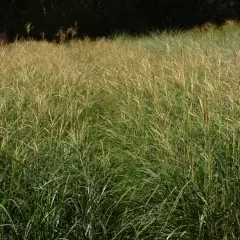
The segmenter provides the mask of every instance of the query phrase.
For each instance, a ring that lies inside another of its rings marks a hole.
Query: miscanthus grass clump
[[[224,28],[206,32],[194,30],[186,33],[162,33],[136,39],[121,37],[111,40],[103,40],[92,42],[86,40],[57,45],[45,42],[18,42],[0,48],[0,239],[6,240],[49,239],[69,240],[76,239],[212,239],[239,239],[240,233],[240,61],[239,29],[234,27]]]

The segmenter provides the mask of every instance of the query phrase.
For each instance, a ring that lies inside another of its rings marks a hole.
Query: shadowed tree
[[[11,0],[2,0],[0,11],[1,16],[0,23],[0,32],[7,30],[13,38],[16,34],[20,37],[32,37],[40,39],[43,33],[46,38],[51,40],[61,28],[64,32],[71,26],[77,27],[78,36],[90,35],[91,36],[99,36],[113,33],[116,31],[141,32],[152,29],[175,28],[188,28],[210,21],[220,23],[226,19],[233,18],[237,19],[240,15],[240,4],[238,0],[181,0],[183,1],[175,0]]]

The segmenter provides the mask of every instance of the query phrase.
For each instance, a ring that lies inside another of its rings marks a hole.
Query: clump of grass
[[[239,21],[231,19],[229,19],[225,21],[224,26],[224,27],[233,28],[239,28],[240,27],[239,22]]]
[[[70,43],[57,45],[45,42],[17,42],[10,46],[0,48],[1,59],[0,64],[0,145],[0,239],[238,239],[240,207],[239,190],[240,165],[239,160],[239,75],[240,48],[238,42],[240,30],[219,29],[204,34],[199,32],[177,33],[130,39],[122,39],[98,41],[74,41]]]
[[[195,30],[201,32],[205,33],[204,32],[212,31],[216,30],[217,26],[213,23],[209,22],[207,23],[205,23],[198,27],[193,30]]]

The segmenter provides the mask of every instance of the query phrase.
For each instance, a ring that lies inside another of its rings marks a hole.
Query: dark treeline
[[[58,33],[62,28],[63,32],[72,27],[77,31],[76,37],[91,36],[93,37],[109,35],[117,31],[123,31],[131,33],[142,33],[153,29],[180,28],[189,28],[207,22],[213,22],[218,24],[227,19],[238,19],[240,16],[240,5],[239,0],[1,0],[0,15],[0,32],[6,32],[12,40],[17,37],[32,37],[38,39],[45,38],[51,40],[57,37]]]

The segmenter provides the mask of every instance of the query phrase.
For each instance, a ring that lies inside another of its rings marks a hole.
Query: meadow
[[[125,35],[119,35],[112,39],[73,41],[63,44],[32,41],[20,41],[0,47],[0,239],[35,240],[71,240],[80,239],[99,240],[129,239],[133,240],[206,239],[240,239],[240,41],[240,28],[234,26],[217,28],[211,27],[206,31],[197,29],[184,32],[162,32],[136,38]]]

